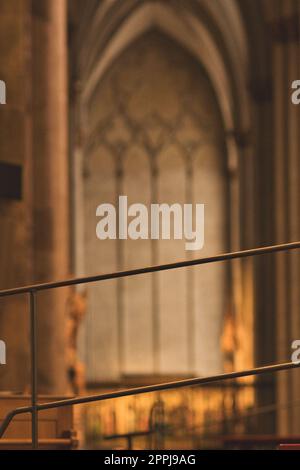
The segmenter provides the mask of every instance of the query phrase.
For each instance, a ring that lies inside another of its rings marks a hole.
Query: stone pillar
[[[33,0],[32,6],[33,20],[33,126],[34,224],[34,272],[35,282],[61,279],[69,276],[69,205],[67,131],[67,85],[66,0]],[[66,289],[56,289],[38,295],[38,311],[39,391],[45,393],[63,393],[66,389],[65,348],[65,331]]]
[[[31,279],[31,268],[32,264],[31,255],[31,190],[29,184],[29,178],[31,154],[31,143],[30,86],[30,4],[29,0],[0,0],[0,79],[5,81],[7,95],[5,104],[0,104],[0,161],[20,166],[22,173],[22,194],[20,200],[0,198],[0,289],[11,288],[29,283]],[[28,332],[29,319],[28,310],[28,299],[26,295],[0,299],[0,339],[6,341],[7,355],[7,365],[0,365],[0,390],[23,391],[27,388],[30,380]]]
[[[289,93],[287,104],[287,117],[288,165],[287,181],[288,203],[288,240],[295,241],[300,239],[300,200],[299,196],[300,178],[300,166],[299,162],[300,154],[300,107],[293,104]],[[300,284],[300,251],[289,254],[287,259],[288,267],[288,310],[290,314],[288,337],[289,357],[291,353],[291,342],[296,339],[300,339],[300,320],[299,316],[300,294],[299,286]],[[286,21],[289,25],[288,43],[287,47],[288,61],[287,69],[289,90],[292,82],[300,77],[300,9],[299,2],[288,1],[285,6]],[[291,388],[291,401],[295,402],[298,400],[300,385],[300,374],[298,369],[290,373],[290,381],[288,386]],[[300,408],[296,406],[291,409],[291,427],[290,432],[298,435],[300,431]]]
[[[275,184],[273,217],[275,221],[276,243],[298,240],[300,236],[299,213],[299,109],[291,103],[291,82],[299,77],[299,14],[296,10],[297,4],[288,0],[280,4],[280,10],[271,23],[273,51],[274,103],[275,103],[274,116],[274,180]],[[276,255],[276,290],[274,294],[276,299],[277,338],[277,362],[287,362],[291,360],[291,344],[294,339],[299,339],[300,332],[299,315],[299,252],[293,253],[283,253]],[[278,411],[278,433],[283,434],[299,433],[299,410],[295,407],[287,407],[286,404],[296,402],[299,392],[299,370],[279,373],[277,377]]]

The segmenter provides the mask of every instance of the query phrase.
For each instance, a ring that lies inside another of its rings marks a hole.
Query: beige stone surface
[[[209,82],[202,68],[179,46],[158,33],[151,33],[140,39],[115,62],[97,87],[86,109],[84,125],[87,137],[83,160],[84,173],[85,253],[87,274],[125,269],[152,264],[164,263],[226,251],[226,185],[225,166],[226,156],[221,137],[222,129],[218,108]],[[199,374],[222,371],[222,357],[220,337],[226,301],[224,268],[220,267],[204,269],[200,267],[189,271],[185,269],[102,284],[88,288],[89,295],[88,310],[83,343],[86,353],[88,378],[94,381],[118,377],[122,375],[161,373],[166,375]],[[184,248],[185,240],[98,240],[95,235],[95,227],[98,220],[95,216],[96,207],[103,202],[117,203],[118,195],[128,195],[128,205],[137,202],[145,204],[150,208],[150,203],[205,203],[205,251],[188,253]],[[119,350],[119,364],[114,358]],[[188,174],[190,164],[192,174]]]

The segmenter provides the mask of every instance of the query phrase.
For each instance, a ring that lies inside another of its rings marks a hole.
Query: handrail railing
[[[14,409],[7,414],[0,427],[0,438],[2,437],[14,416],[25,413],[32,413],[32,445],[34,449],[38,448],[38,411],[117,398],[127,396],[195,385],[199,385],[231,379],[268,373],[297,368],[300,364],[292,363],[277,364],[260,367],[238,372],[234,372],[207,377],[193,378],[133,388],[102,394],[62,400],[46,403],[38,404],[37,399],[37,331],[36,327],[37,319],[35,296],[36,292],[56,288],[65,287],[78,284],[88,283],[131,276],[211,263],[260,255],[296,249],[300,249],[300,241],[227,253],[209,257],[160,265],[151,266],[129,270],[97,275],[31,285],[0,291],[0,297],[28,293],[30,302],[30,320],[31,372],[31,406]]]
[[[293,369],[300,367],[300,363],[289,362],[289,363],[274,364],[250,369],[242,371],[226,373],[207,377],[199,377],[169,382],[157,383],[159,384],[131,388],[107,393],[67,399],[44,403],[33,406],[23,407],[17,408],[8,413],[0,427],[0,438],[2,437],[13,418],[17,415],[36,411],[40,411],[57,408],[106,400],[141,394],[180,388],[190,386],[201,385],[218,382],[223,380],[227,380],[259,375]]]
[[[142,268],[138,268],[130,270],[120,271],[105,274],[101,274],[83,277],[72,278],[65,280],[50,282],[36,284],[9,289],[4,290],[0,290],[0,297],[20,294],[24,293],[35,292],[74,285],[114,279],[119,278],[168,270],[210,263],[261,255],[283,251],[291,250],[300,248],[300,241],[269,246],[233,252],[226,253],[208,257],[182,261],[178,262],[159,265],[154,265]]]

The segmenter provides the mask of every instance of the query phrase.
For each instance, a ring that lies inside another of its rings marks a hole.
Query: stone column
[[[34,213],[34,269],[35,281],[44,281],[61,279],[69,276],[69,205],[67,131],[67,89],[66,0],[33,0],[32,7],[33,19],[33,157],[34,195],[33,199]],[[66,289],[56,289],[38,295],[38,311],[39,391],[45,393],[63,393],[66,389],[65,346],[65,331]]]
[[[288,169],[287,177],[288,199],[288,240],[295,241],[300,239],[300,200],[299,196],[300,176],[300,166],[299,162],[300,152],[300,107],[293,104],[289,95],[287,102],[287,113]],[[287,71],[288,77],[288,84],[290,89],[292,82],[300,77],[300,9],[299,2],[293,2],[290,0],[285,5],[285,9],[286,21],[289,26],[288,43],[287,47],[288,61]],[[300,294],[299,286],[300,282],[300,251],[289,254],[287,261],[289,273],[288,282],[288,310],[290,314],[288,345],[290,349],[292,340],[300,339],[300,320],[299,316]],[[299,370],[295,370],[290,373],[291,400],[295,402],[298,400],[300,385],[300,377]],[[291,411],[291,432],[298,435],[300,431],[300,409],[296,405]]]
[[[18,165],[22,171],[22,194],[20,199],[0,198],[0,289],[11,288],[29,283],[31,279],[31,210],[30,206],[31,192],[29,180],[31,153],[31,145],[30,86],[30,0],[0,0],[0,79],[5,81],[7,95],[5,104],[0,104],[0,161],[9,164]],[[29,362],[28,327],[29,323],[28,306],[28,299],[26,295],[0,299],[0,339],[5,341],[7,352],[7,365],[0,365],[0,390],[23,391],[27,388],[30,380]]]
[[[299,77],[299,17],[296,12],[297,4],[289,0],[280,4],[280,10],[272,22],[274,95],[275,108],[274,113],[274,179],[275,183],[273,216],[275,221],[276,242],[280,243],[300,239],[299,221],[299,111],[291,102],[291,82]],[[291,358],[291,344],[294,339],[299,339],[299,252],[293,253],[283,253],[276,255],[276,290],[274,294],[276,299],[277,341],[277,362],[288,362]],[[296,402],[299,392],[299,371],[282,372],[277,376],[278,416],[278,433],[283,434],[299,433],[299,410],[295,407],[287,407],[286,404]]]

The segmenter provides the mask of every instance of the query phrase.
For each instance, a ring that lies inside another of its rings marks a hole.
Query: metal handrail
[[[268,246],[221,254],[218,255],[190,260],[186,260],[178,262],[158,265],[154,265],[142,268],[138,268],[130,270],[120,271],[83,277],[72,278],[65,280],[42,283],[19,287],[0,291],[0,297],[32,292],[36,292],[44,290],[94,282],[108,280],[161,271],[212,263],[261,255],[277,252],[291,250],[300,248],[300,241]]]
[[[277,364],[260,367],[238,372],[234,372],[212,376],[181,380],[134,388],[103,394],[61,400],[48,403],[38,404],[37,399],[37,318],[35,294],[39,291],[80,284],[119,278],[179,268],[248,257],[296,249],[300,249],[300,241],[227,253],[209,257],[135,269],[91,276],[37,284],[0,291],[0,297],[28,293],[30,302],[30,335],[31,357],[31,406],[27,407],[17,408],[7,414],[0,427],[0,439],[14,417],[14,416],[25,413],[32,413],[32,445],[34,449],[38,448],[38,411],[117,398],[133,395],[196,385],[206,384],[219,381],[280,371],[297,368],[300,364],[292,363]]]
[[[16,415],[32,412],[35,410],[40,411],[57,408],[106,400],[141,394],[180,388],[189,386],[202,385],[227,380],[259,375],[293,369],[300,367],[300,363],[289,362],[289,363],[274,364],[241,371],[226,373],[205,377],[199,377],[175,381],[169,382],[165,382],[153,385],[137,387],[101,394],[87,396],[76,398],[64,399],[47,403],[37,404],[35,407],[31,406],[17,408],[8,413],[0,427],[0,438],[3,436],[9,424]]]

